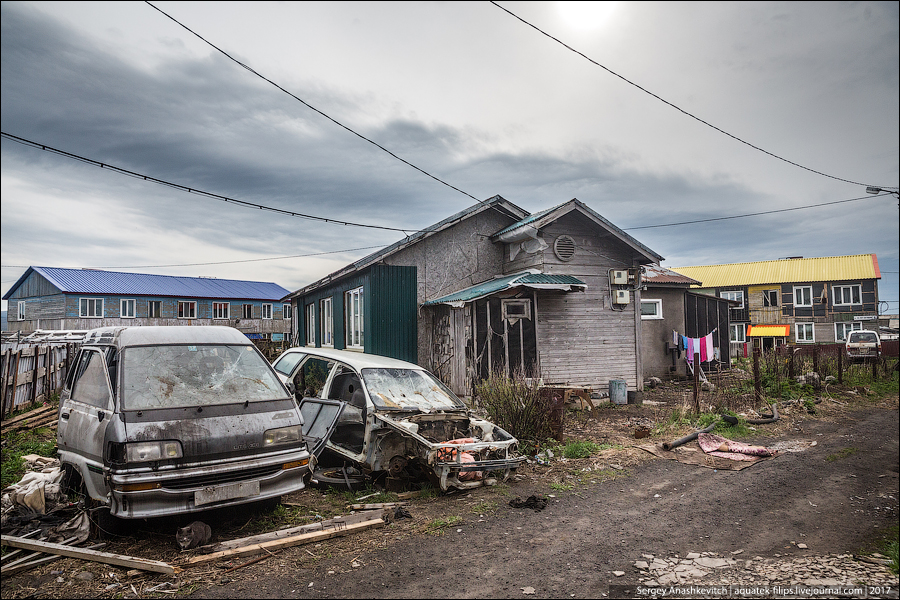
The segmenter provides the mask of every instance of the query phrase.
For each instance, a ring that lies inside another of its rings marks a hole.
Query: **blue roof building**
[[[8,330],[29,333],[36,330],[83,330],[106,326],[161,325],[226,325],[235,327],[254,339],[269,339],[280,340],[290,336],[290,305],[280,302],[290,292],[276,283],[197,277],[185,277],[86,269],[75,269],[32,266],[28,269],[2,298],[9,302]]]

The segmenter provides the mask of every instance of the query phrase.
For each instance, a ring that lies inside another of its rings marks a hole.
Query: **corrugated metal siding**
[[[366,327],[364,334],[366,352],[417,363],[417,271],[415,267],[381,266],[373,266],[370,271],[369,286],[365,293]]]
[[[673,268],[672,270],[702,282],[703,288],[799,282],[843,281],[881,278],[875,254],[845,256],[817,258],[791,259],[755,262]]]
[[[233,298],[278,301],[290,294],[288,290],[274,283],[235,280],[182,277],[146,274],[59,268],[31,267],[32,273],[18,286],[27,288],[40,282],[34,276],[35,272],[44,278],[52,290],[41,294],[28,294],[29,296],[63,292],[79,294],[134,296],[150,296],[229,299]],[[14,294],[19,294],[19,289],[15,289]]]

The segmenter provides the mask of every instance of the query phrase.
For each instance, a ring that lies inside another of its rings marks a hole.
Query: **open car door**
[[[339,401],[307,397],[300,400],[299,409],[303,420],[302,431],[306,440],[309,452],[316,457],[320,455],[332,433],[345,404]]]

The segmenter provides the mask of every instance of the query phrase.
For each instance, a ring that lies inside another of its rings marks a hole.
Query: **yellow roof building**
[[[844,281],[867,279],[880,279],[881,275],[875,253],[843,256],[815,258],[793,258],[776,260],[701,266],[677,267],[671,268],[673,271],[702,282],[700,286],[693,287],[714,288],[768,284]]]

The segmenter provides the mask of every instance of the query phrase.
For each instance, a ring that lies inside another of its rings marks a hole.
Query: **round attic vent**
[[[554,252],[557,258],[563,261],[568,261],[572,259],[575,253],[576,248],[574,239],[567,235],[562,235],[557,238],[554,243]]]

